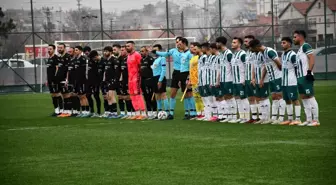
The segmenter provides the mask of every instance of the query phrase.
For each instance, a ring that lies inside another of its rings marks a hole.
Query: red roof
[[[306,14],[309,7],[311,6],[312,2],[293,2],[291,3],[293,7],[297,9],[302,15],[305,15]]]
[[[289,3],[279,15],[280,18],[287,10],[290,6],[292,6],[303,15],[306,15],[308,11],[312,5],[314,3],[310,2],[291,2],[293,3]]]
[[[272,16],[266,16],[261,15],[257,16],[257,25],[261,25],[270,24],[272,23]]]
[[[332,11],[336,11],[336,1],[334,0],[327,0],[327,4],[328,8],[332,10]]]

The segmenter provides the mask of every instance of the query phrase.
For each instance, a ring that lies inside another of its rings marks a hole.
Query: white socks
[[[244,113],[243,119],[248,120],[250,119],[250,106],[249,102],[247,98],[243,99],[242,98],[243,108],[243,115]]]
[[[279,100],[273,100],[272,103],[272,120],[276,120],[277,118],[279,106]]]
[[[224,119],[228,118],[229,112],[229,108],[227,100],[223,100],[221,103],[221,106],[223,110],[223,118],[226,118]]]
[[[257,110],[257,104],[250,104],[250,107],[252,115],[252,119],[255,119],[253,120],[257,119],[257,113],[258,115]]]
[[[288,120],[293,120],[293,105],[291,104],[287,104],[286,106],[287,110]]]
[[[295,105],[295,114],[296,120],[300,120],[301,110],[301,106],[299,105]]]
[[[319,118],[319,109],[318,104],[315,98],[316,97],[311,97],[313,98],[308,99],[310,103],[311,107],[311,111],[313,116],[313,120],[318,120]]]
[[[261,100],[260,102],[262,114],[263,119],[265,120],[269,120],[270,118],[270,102],[268,98],[264,99],[266,100]]]
[[[286,102],[282,99],[280,99],[279,102],[279,120],[282,121],[284,120],[284,118],[286,107]]]
[[[308,121],[312,121],[312,110],[311,106],[310,101],[309,99],[302,99],[302,104],[303,102],[304,109],[306,116],[306,120]]]

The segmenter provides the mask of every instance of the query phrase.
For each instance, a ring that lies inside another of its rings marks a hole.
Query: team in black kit
[[[108,46],[103,49],[103,55],[101,58],[97,51],[87,46],[83,48],[80,46],[70,47],[66,53],[66,45],[62,43],[57,46],[59,56],[55,54],[55,45],[49,45],[48,51],[50,56],[47,63],[47,81],[52,98],[53,105],[55,110],[52,116],[63,117],[83,117],[127,118],[131,117],[134,110],[128,92],[127,52],[124,46],[116,45]],[[101,108],[100,91],[104,98],[104,113],[102,113]],[[116,106],[119,105],[120,114],[117,113],[118,107]],[[95,112],[94,103],[96,104],[97,112]],[[118,104],[115,97],[118,96]],[[125,111],[125,105],[127,112]]]

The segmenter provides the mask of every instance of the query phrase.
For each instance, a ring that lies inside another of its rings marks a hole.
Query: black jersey
[[[59,56],[58,68],[57,75],[58,79],[62,81],[66,79],[66,77],[68,69],[68,65],[71,59],[70,55],[67,53],[66,52],[63,56]]]
[[[81,82],[79,83],[84,82],[86,81],[86,69],[87,61],[85,57],[83,56],[81,56],[75,59],[76,81]]]
[[[105,67],[105,81],[114,81],[116,76],[115,69],[116,60],[118,60],[113,56],[111,57],[110,58],[106,60]]]
[[[98,64],[97,68],[98,66],[98,78],[99,82],[102,82],[104,77],[105,67],[106,59],[104,58],[100,58],[102,59],[98,62],[97,66]]]
[[[56,69],[58,65],[59,61],[59,57],[55,55],[52,55],[54,56],[48,58],[46,65],[47,65],[47,77],[48,81],[56,80],[55,79],[56,73]]]
[[[121,77],[122,75],[122,81],[127,83],[128,81],[128,76],[127,61],[127,56],[120,56],[118,59],[120,63],[120,76],[117,78],[120,79]]]
[[[153,64],[154,60],[154,58],[150,56],[146,56],[141,59],[141,77],[147,79],[145,78],[149,78],[153,77],[153,74],[151,66]]]
[[[113,57],[115,58],[114,63],[114,68],[115,76],[114,77],[116,81],[119,81],[120,76],[121,72],[120,65],[119,57]]]
[[[76,76],[76,72],[75,67],[76,58],[72,57],[74,58],[71,58],[68,64],[68,79],[69,83],[74,85]]]
[[[95,61],[90,59],[88,62],[88,81],[91,82],[97,82],[99,81],[98,70],[98,62]]]

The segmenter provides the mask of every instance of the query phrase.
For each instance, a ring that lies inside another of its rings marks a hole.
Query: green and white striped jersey
[[[199,57],[198,62],[198,85],[201,86],[203,85],[203,80],[205,80],[205,78],[203,78],[203,74],[205,74],[204,65],[205,67],[205,62],[207,59],[207,55],[203,54],[203,55]]]
[[[254,64],[256,60],[256,53],[252,52],[248,50],[246,53],[245,71],[245,80],[252,80],[252,69]]]
[[[231,82],[233,81],[232,70],[231,62],[233,57],[233,53],[228,49],[225,50],[225,51],[220,54],[220,82]]]
[[[258,52],[256,55],[256,59],[254,67],[255,73],[255,79],[257,84],[260,84],[261,79],[262,75],[262,71],[265,66],[264,60],[264,56],[262,52]],[[268,74],[267,72],[264,80],[264,84],[265,83],[269,82],[269,79]]]
[[[296,54],[294,51],[290,50],[288,51],[283,53],[281,59],[282,57],[282,86],[296,86],[297,84],[297,80],[295,68],[297,65],[296,58]]]
[[[277,52],[273,49],[269,47],[266,47],[265,51],[263,52],[264,56],[265,65],[267,72],[269,76],[269,80],[272,81],[276,79],[277,79],[281,78],[281,73],[280,69],[279,69],[274,61],[274,60],[278,58]]]
[[[204,62],[203,66],[202,67],[202,82],[201,86],[210,85],[211,75],[211,66],[210,59],[211,55],[205,55],[204,58],[203,62]]]
[[[307,43],[304,43],[300,48],[298,51],[297,56],[297,65],[298,63],[297,70],[297,78],[302,77],[307,75],[307,71],[309,68],[309,62],[307,54],[308,55],[313,53],[312,47]]]
[[[220,74],[220,60],[219,55],[211,55],[209,60],[210,60],[211,71],[210,75],[211,77],[210,81],[210,85],[216,85],[217,81],[218,74],[219,76]]]
[[[233,75],[233,84],[241,84],[245,82],[245,66],[246,54],[244,50],[239,50],[238,52],[234,53],[234,57],[231,62]]]

